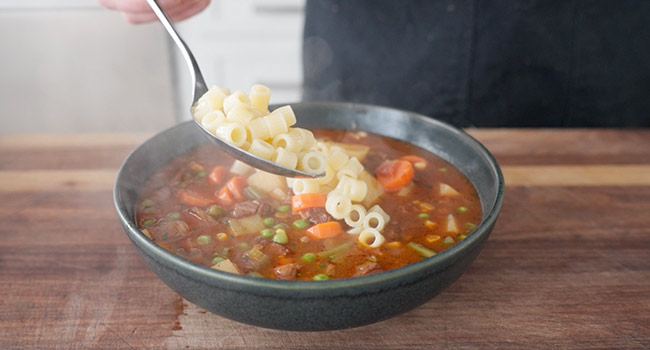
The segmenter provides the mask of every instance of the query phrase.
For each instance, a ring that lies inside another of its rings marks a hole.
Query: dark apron
[[[347,101],[382,105],[419,112],[460,126],[523,127],[595,126],[650,126],[650,0],[540,1],[511,0],[381,1],[375,0],[325,1],[307,0],[304,39],[304,100]]]

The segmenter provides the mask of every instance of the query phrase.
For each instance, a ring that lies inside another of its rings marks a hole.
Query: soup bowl
[[[308,128],[329,128],[347,130],[361,130],[406,141],[427,150],[448,161],[458,169],[472,182],[480,198],[483,215],[480,223],[471,234],[443,252],[404,267],[366,276],[324,281],[285,281],[231,274],[194,263],[173,254],[159,246],[140,232],[135,220],[136,204],[139,192],[148,178],[174,157],[184,154],[192,148],[208,141],[193,121],[184,122],[156,135],[134,150],[125,160],[119,171],[114,188],[114,202],[121,222],[127,235],[146,262],[161,280],[185,299],[210,312],[240,322],[266,328],[301,331],[321,331],[356,327],[384,320],[415,308],[431,299],[457,280],[479,254],[494,225],[501,207],[504,190],[504,180],[497,162],[480,143],[459,129],[431,118],[409,112],[377,106],[339,103],[297,103],[292,106],[299,120],[297,126]]]

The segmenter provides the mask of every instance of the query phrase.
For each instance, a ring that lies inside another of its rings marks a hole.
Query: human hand
[[[149,22],[157,20],[157,18],[145,0],[98,0],[103,7],[121,12],[126,21],[133,24],[137,24]],[[157,0],[172,21],[179,21],[190,17],[200,12],[206,8],[211,0]]]

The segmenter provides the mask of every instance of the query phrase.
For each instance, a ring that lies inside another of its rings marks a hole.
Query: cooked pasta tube
[[[227,115],[231,108],[238,104],[243,104],[250,105],[251,102],[248,96],[242,91],[238,90],[233,93],[224,99],[223,104],[223,112]]]
[[[368,247],[372,248],[376,248],[380,246],[384,243],[385,239],[384,237],[378,230],[370,228],[364,228],[359,235],[358,239],[360,243]]]
[[[312,179],[295,179],[292,184],[292,189],[294,194],[311,193],[318,193],[320,186],[316,180]]]
[[[342,168],[348,161],[349,157],[343,148],[336,146],[332,146],[328,148],[327,157],[327,161],[330,166],[336,171]]]
[[[201,120],[201,125],[207,130],[214,134],[216,133],[216,128],[223,123],[227,120],[223,114],[220,110],[213,110],[204,115]]]
[[[363,220],[363,227],[369,229],[374,229],[378,231],[384,230],[383,229],[386,223],[384,219],[381,215],[376,212],[368,212],[365,216]]]
[[[284,166],[291,169],[295,169],[298,161],[296,153],[292,152],[281,147],[276,149],[275,155],[273,159],[273,162]]]
[[[271,142],[274,147],[282,147],[290,151],[297,153],[302,149],[303,141],[301,133],[293,132],[293,130],[289,130],[288,132],[276,135]]]
[[[242,147],[246,143],[247,139],[247,133],[244,127],[237,123],[223,123],[217,127],[215,135],[226,142],[238,147]]]
[[[362,227],[366,212],[365,208],[361,205],[357,204],[351,205],[351,209],[348,213],[344,218],[344,220],[348,226],[355,227]]]
[[[359,162],[358,158],[350,157],[347,161],[337,172],[337,178],[341,179],[344,176],[348,176],[354,179],[358,178],[359,173],[363,171],[364,169],[363,165]]]
[[[365,198],[367,191],[367,184],[360,180],[354,179],[346,175],[340,178],[339,182],[335,190],[339,191],[349,197],[351,201],[356,202],[361,202]]]
[[[327,196],[325,207],[326,211],[335,219],[339,220],[343,219],[349,212],[351,210],[352,204],[348,197],[338,192],[330,192]]]
[[[288,132],[288,127],[282,113],[276,110],[270,114],[262,118],[266,123],[269,133],[269,137],[273,138],[279,134]]]
[[[314,174],[319,174],[326,170],[326,162],[324,156],[320,153],[315,151],[311,151],[304,154],[300,160],[299,169],[306,172]]]
[[[273,159],[276,152],[276,149],[272,145],[265,141],[258,139],[253,139],[249,148],[248,149],[249,152],[258,156],[264,159],[269,160]]]
[[[259,111],[268,113],[268,105],[271,94],[271,89],[264,85],[256,84],[251,87],[249,94],[249,98],[253,107]]]

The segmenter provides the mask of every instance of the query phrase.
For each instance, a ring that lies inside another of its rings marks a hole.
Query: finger
[[[126,13],[152,13],[152,11],[146,0],[99,0],[99,3],[106,8]],[[158,4],[166,11],[175,11],[177,8],[190,6],[194,4],[202,2],[204,0],[157,0]]]
[[[209,4],[211,0],[201,0],[185,5],[166,12],[171,21],[174,22],[180,21],[188,18],[204,10]],[[145,23],[157,20],[157,16],[153,12],[145,13],[134,13],[126,12],[122,15],[130,24],[138,24]]]

